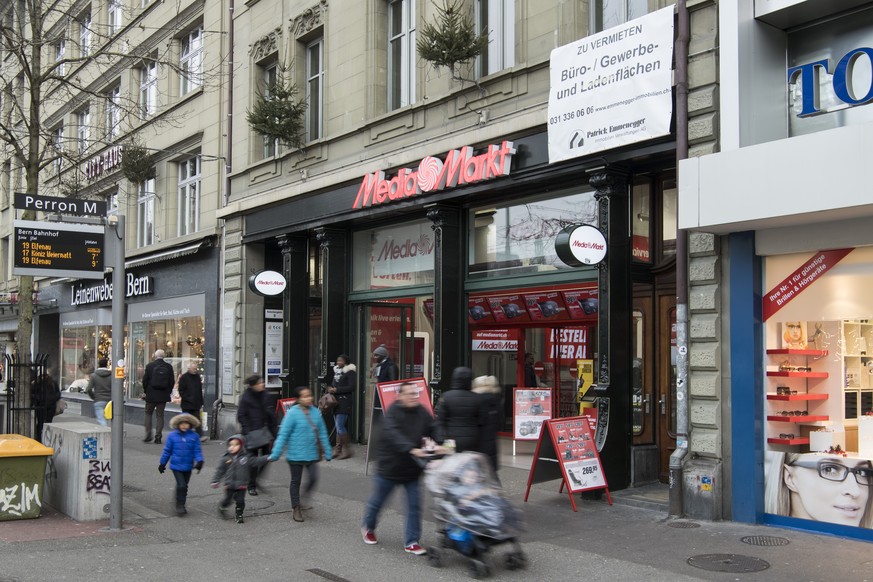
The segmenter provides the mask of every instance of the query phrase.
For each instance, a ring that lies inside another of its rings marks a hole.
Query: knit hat
[[[388,356],[388,351],[384,344],[376,348],[373,353],[374,356],[378,356],[383,358],[387,358]]]
[[[245,446],[245,438],[240,434],[235,434],[226,439],[226,443],[228,444],[233,440],[234,440],[238,441],[241,447],[244,448]]]
[[[188,423],[192,428],[196,428],[200,426],[200,421],[194,416],[190,414],[184,413],[175,416],[170,420],[169,424],[172,429],[177,429],[182,422]]]

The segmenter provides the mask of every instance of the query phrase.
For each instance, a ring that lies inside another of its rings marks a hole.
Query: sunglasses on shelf
[[[798,410],[788,411],[784,410],[779,413],[784,416],[804,416],[808,414],[808,412],[804,410]]]
[[[794,395],[798,394],[798,390],[793,390],[788,387],[783,386],[779,386],[776,390],[777,395]]]
[[[793,433],[780,433],[779,436],[780,439],[793,439],[795,438],[795,434]]]
[[[796,372],[811,372],[813,368],[806,366],[795,366],[788,364],[784,363],[779,365],[779,371]]]

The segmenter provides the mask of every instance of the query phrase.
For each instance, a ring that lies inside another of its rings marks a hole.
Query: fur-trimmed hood
[[[172,429],[178,429],[180,423],[185,422],[189,423],[194,430],[201,425],[200,421],[194,416],[190,414],[184,413],[175,416],[170,420],[169,424]]]
[[[342,373],[345,374],[351,371],[352,372],[356,372],[357,368],[354,364],[350,363],[351,364],[348,364],[342,368]]]
[[[479,394],[501,394],[501,388],[495,376],[481,376],[476,378],[472,382],[472,391]]]

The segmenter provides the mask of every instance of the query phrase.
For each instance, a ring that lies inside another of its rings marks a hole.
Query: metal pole
[[[114,371],[112,383],[111,457],[110,521],[109,531],[122,531],[123,467],[124,403],[123,385],[124,367],[125,312],[125,217],[117,214],[114,226],[114,237],[106,237],[114,243],[115,249],[112,282],[112,358]]]

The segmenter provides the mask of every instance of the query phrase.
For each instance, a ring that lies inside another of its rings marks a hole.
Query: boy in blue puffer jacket
[[[204,460],[199,437],[193,429],[200,425],[199,419],[189,414],[181,414],[171,418],[170,425],[173,430],[167,438],[160,460],[158,469],[160,473],[164,474],[168,461],[176,481],[176,513],[181,516],[187,513],[185,506],[187,497],[188,485],[193,468],[199,473],[203,466]]]

